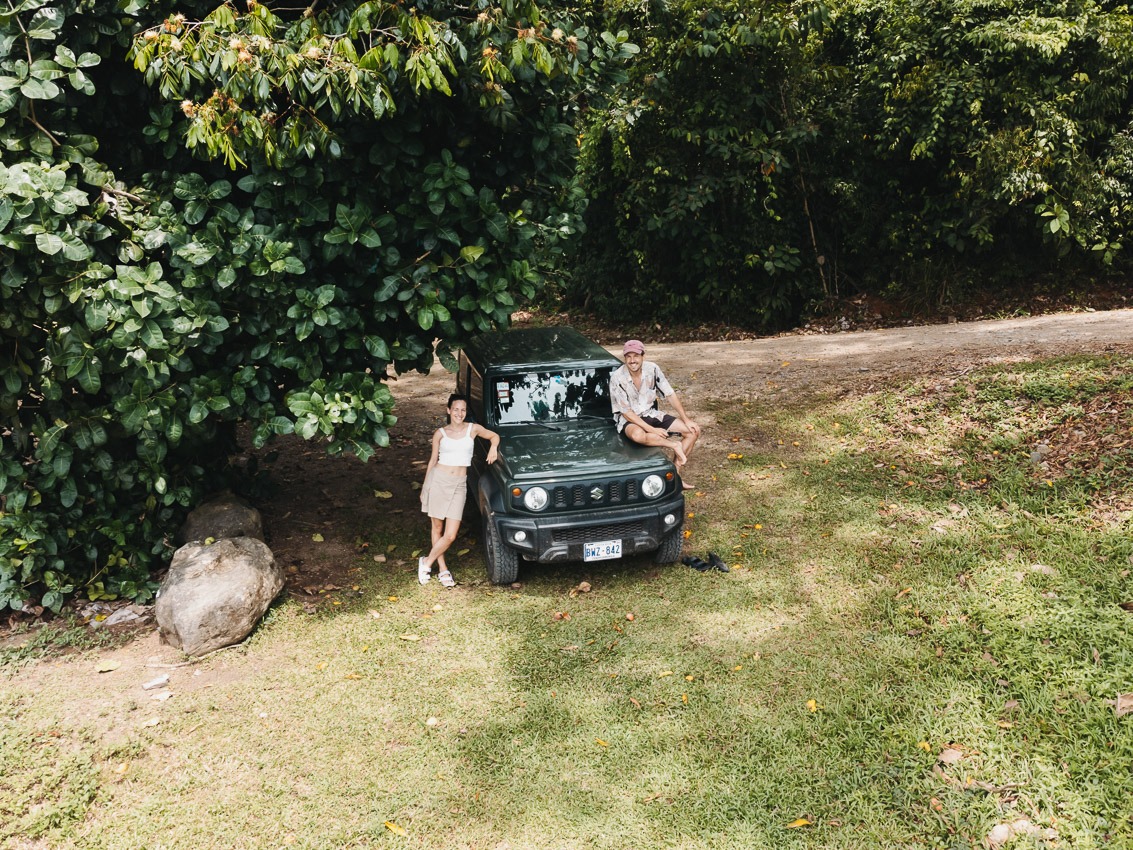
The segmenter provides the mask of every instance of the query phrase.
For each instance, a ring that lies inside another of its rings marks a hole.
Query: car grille
[[[554,529],[552,533],[552,540],[554,544],[577,544],[632,537],[645,533],[644,523],[638,521],[625,522],[591,526]]]
[[[635,478],[569,486],[558,486],[553,488],[551,495],[551,503],[554,509],[580,508],[598,505],[615,505],[635,502],[639,500],[639,483]]]

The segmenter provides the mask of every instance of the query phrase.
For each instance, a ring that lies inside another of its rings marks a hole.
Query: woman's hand
[[[486,461],[489,465],[493,464],[497,461],[498,457],[497,449],[495,445],[491,445],[487,453]]]

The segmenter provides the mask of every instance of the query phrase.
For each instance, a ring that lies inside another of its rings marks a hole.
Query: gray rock
[[[260,512],[239,497],[231,493],[224,493],[200,505],[190,513],[177,536],[177,542],[181,544],[212,539],[247,537],[263,541],[262,518]]]
[[[219,539],[212,544],[190,543],[177,549],[154,608],[161,639],[190,655],[199,656],[240,641],[249,634],[284,584],[283,572],[275,561],[271,551],[262,541],[247,537]]]
[[[124,607],[119,609],[105,619],[101,624],[103,626],[114,626],[136,621],[142,618],[129,607]]]

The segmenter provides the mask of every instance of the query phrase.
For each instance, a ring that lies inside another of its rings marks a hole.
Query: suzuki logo
[[[591,489],[590,493],[592,500],[597,501],[601,500],[604,494],[603,488],[599,486],[595,486]]]

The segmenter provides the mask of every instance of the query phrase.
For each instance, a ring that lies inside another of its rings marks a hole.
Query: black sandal
[[[686,556],[682,559],[682,563],[699,571],[704,572],[712,569],[712,565],[708,564],[698,557],[690,556]]]
[[[708,554],[710,566],[722,572],[730,572],[730,570],[726,563],[714,552],[709,552]]]

